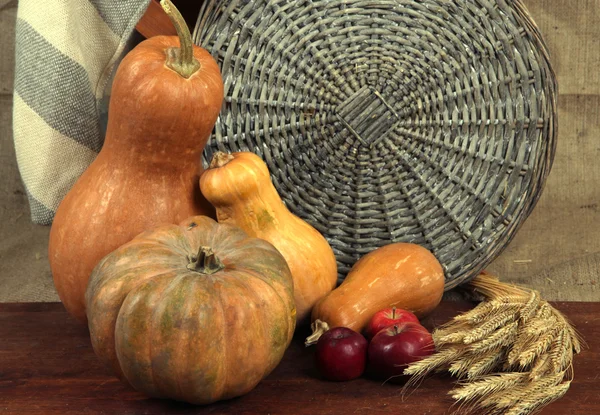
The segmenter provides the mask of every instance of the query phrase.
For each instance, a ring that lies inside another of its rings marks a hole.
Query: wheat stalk
[[[531,291],[530,297],[528,301],[521,309],[519,313],[520,319],[523,323],[527,323],[532,317],[534,315],[540,304],[540,298],[539,294],[535,291]]]
[[[448,365],[451,362],[461,357],[467,350],[463,347],[449,347],[436,353],[429,357],[412,364],[404,370],[404,374],[409,375],[418,376],[425,375],[431,372]]]
[[[531,370],[529,373],[529,380],[536,380],[545,375],[552,372],[551,360],[549,354],[545,354],[537,358],[535,362],[532,366]]]
[[[501,347],[497,347],[480,356],[472,353],[467,354],[463,357],[457,359],[449,366],[448,371],[454,376],[461,378],[467,377],[468,378],[472,378],[480,375],[484,373],[488,373],[490,368],[498,364],[501,360],[502,354]]]
[[[544,334],[539,336],[538,341],[531,341],[528,346],[518,357],[519,364],[521,368],[525,368],[532,364],[536,358],[540,356],[547,351],[555,340],[557,335],[555,330],[549,330]]]
[[[482,396],[486,396],[497,392],[506,390],[519,384],[525,382],[527,378],[526,374],[520,373],[505,373],[487,376],[478,381],[467,383],[463,386],[451,392],[451,396],[456,400],[471,400]]]
[[[530,397],[535,395],[561,383],[564,380],[565,374],[564,372],[558,372],[537,381],[531,381],[525,372],[524,382],[513,388],[504,390],[501,396],[497,396],[487,400],[484,404],[498,408],[509,408],[513,406],[517,403],[529,400]]]
[[[486,356],[482,357],[471,366],[467,371],[467,379],[473,379],[483,375],[489,373],[502,363],[503,359],[505,359],[505,356],[503,352],[499,350],[493,350]]]
[[[478,355],[489,351],[500,346],[504,346],[507,347],[511,345],[518,333],[518,322],[514,321],[505,326],[500,328],[486,338],[478,342],[468,345],[471,352]]]
[[[562,397],[566,393],[570,386],[571,381],[567,381],[565,382],[538,392],[529,396],[525,400],[521,401],[510,408],[506,413],[506,415],[521,415],[531,413],[540,408]]]
[[[468,344],[479,341],[493,333],[494,331],[508,323],[513,322],[515,317],[513,313],[510,312],[510,310],[505,310],[474,329],[469,333],[465,335],[464,340],[465,343]]]
[[[503,283],[489,274],[481,274],[469,284],[469,288],[486,299],[473,309],[458,316],[432,333],[437,352],[431,356],[408,366],[404,373],[412,376],[406,387],[414,384],[432,372],[446,370],[452,375],[464,380],[450,393],[466,412],[527,415],[564,395],[571,384],[573,354],[581,351],[582,339],[565,316],[540,297],[536,291]]]

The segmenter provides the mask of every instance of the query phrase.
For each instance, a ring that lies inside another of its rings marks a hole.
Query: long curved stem
[[[182,15],[170,0],[161,0],[160,3],[163,9],[174,25],[180,41],[180,48],[175,47],[167,49],[167,58],[166,65],[186,79],[200,69],[200,62],[194,57],[193,50],[193,43],[189,29]]]

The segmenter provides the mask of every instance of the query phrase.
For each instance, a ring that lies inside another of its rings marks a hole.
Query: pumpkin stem
[[[305,343],[306,347],[316,344],[319,339],[325,332],[329,330],[329,325],[325,322],[318,319],[311,324],[312,334],[306,338]]]
[[[208,168],[219,168],[224,166],[234,159],[235,158],[233,155],[219,151],[214,154],[210,164]]]
[[[204,274],[210,275],[222,270],[225,266],[215,254],[211,248],[206,246],[201,246],[197,255],[189,258],[189,263],[187,266],[188,269]]]
[[[199,61],[194,57],[193,50],[193,43],[189,29],[181,14],[170,0],[161,0],[160,3],[163,9],[170,19],[176,29],[180,42],[180,48],[174,47],[167,49],[166,54],[167,55],[166,66],[173,70],[186,79],[196,72],[200,67]]]

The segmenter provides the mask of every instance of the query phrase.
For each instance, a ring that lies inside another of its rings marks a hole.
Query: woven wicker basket
[[[520,0],[363,0],[215,0],[204,3],[193,39],[211,52],[222,68],[226,99],[211,142],[203,155],[206,164],[215,151],[253,151],[268,163],[274,184],[290,210],[313,225],[326,236],[336,253],[341,280],[360,256],[395,240],[422,244],[435,254],[445,268],[447,290],[473,277],[503,250],[535,205],[553,161],[556,132],[556,83],[540,33]]]

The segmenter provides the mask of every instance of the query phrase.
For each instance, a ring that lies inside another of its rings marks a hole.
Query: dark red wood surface
[[[313,350],[304,348],[302,342],[305,332],[301,330],[288,350],[282,362],[270,376],[261,382],[257,388],[244,397],[201,407],[163,400],[149,399],[125,386],[97,361],[90,344],[87,329],[68,316],[61,304],[0,304],[0,414],[205,414],[377,414],[382,413],[405,414],[443,414],[452,412],[452,400],[446,395],[452,386],[453,378],[442,376],[430,377],[408,396],[402,397],[399,385],[387,384],[364,378],[349,382],[338,383],[319,380],[312,363]],[[559,303],[555,305],[570,318],[584,337],[589,346],[574,359],[575,379],[565,397],[549,406],[540,413],[548,415],[567,414],[600,414],[600,353],[597,345],[600,340],[600,303]],[[430,326],[440,324],[468,305],[444,302],[426,324]]]

